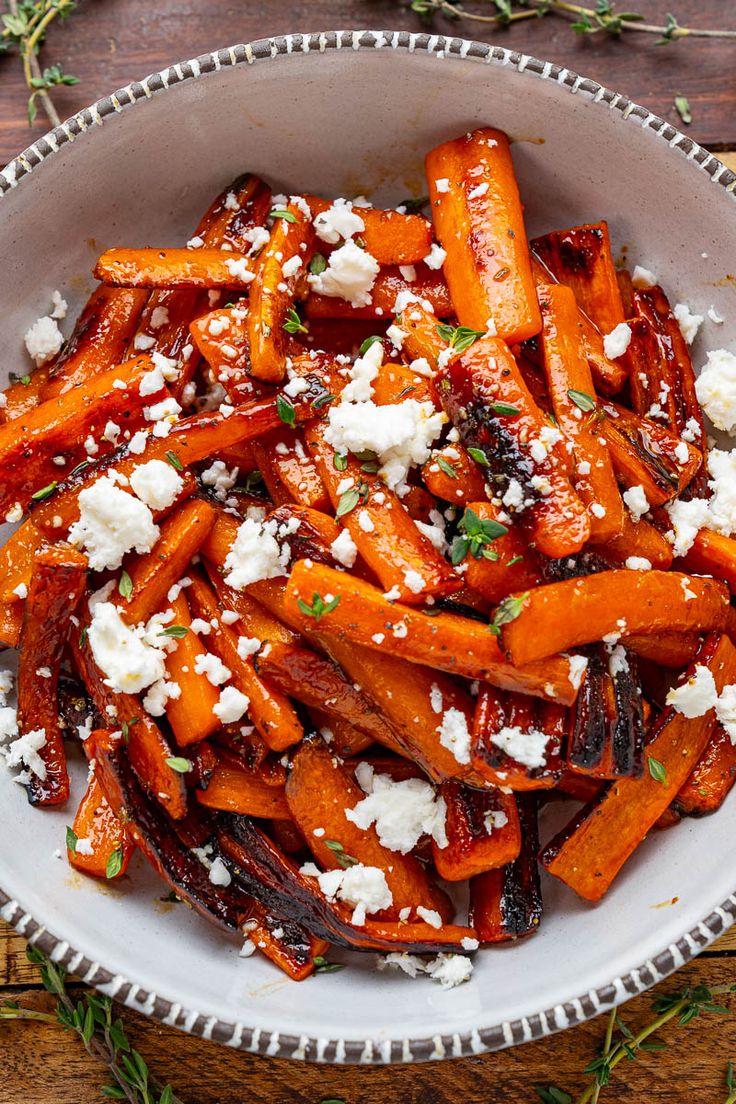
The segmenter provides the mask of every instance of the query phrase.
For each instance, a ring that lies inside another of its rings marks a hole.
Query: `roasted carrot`
[[[366,251],[382,265],[410,265],[420,262],[429,254],[432,243],[432,231],[430,223],[421,215],[402,213],[398,211],[353,206],[353,214],[363,222],[363,228],[357,227],[356,232],[364,242]],[[314,219],[319,223],[319,217],[332,206],[332,202],[308,194],[305,198]]]
[[[217,248],[181,249],[142,248],[138,249],[110,249],[101,255],[94,269],[94,276],[107,286],[122,287],[182,289],[187,288],[220,288],[245,289],[254,279],[253,263],[243,254]]]
[[[625,641],[626,648],[642,658],[664,667],[680,669],[691,663],[701,644],[701,637],[696,633],[668,633],[664,632],[653,635],[627,635]]]
[[[411,398],[419,402],[429,402],[436,406],[435,393],[424,366],[421,362],[418,369],[399,363],[385,362],[381,367],[373,384],[373,400],[377,406],[401,403],[406,398]]]
[[[507,532],[495,538],[486,550],[492,553],[491,557],[484,556],[482,548],[478,557],[472,554],[466,555],[463,561],[467,568],[464,577],[469,588],[496,604],[513,592],[536,586],[541,582],[539,564],[518,525],[506,522]],[[479,520],[500,523],[502,518],[507,518],[503,510],[489,502],[470,502],[467,507]]]
[[[248,372],[250,360],[247,333],[247,301],[240,300],[234,305],[216,309],[198,316],[189,324],[189,332],[197,349],[207,362],[216,381],[222,385],[232,402],[241,403],[255,397],[255,386]]]
[[[313,459],[306,450],[302,435],[282,428],[251,442],[255,461],[273,501],[278,505],[284,502],[290,502],[321,511],[330,509],[329,495]]]
[[[505,688],[570,704],[575,699],[579,685],[572,681],[570,664],[566,658],[556,657],[532,668],[516,668],[505,662],[497,641],[484,624],[451,614],[441,613],[435,617],[388,600],[371,585],[326,566],[303,560],[294,565],[287,587],[285,603],[300,626],[308,627],[320,621],[320,631],[377,651],[386,648],[394,655],[471,678],[481,678]]]
[[[9,603],[2,601],[0,605],[0,642],[7,647],[18,647],[23,619],[23,610],[22,603],[18,602]]]
[[[347,765],[335,760],[326,745],[320,740],[311,740],[302,744],[294,756],[286,787],[286,796],[291,814],[318,863],[326,869],[340,868],[342,854],[383,870],[393,897],[392,905],[381,914],[386,919],[396,918],[404,908],[409,907],[413,910],[418,906],[438,911],[445,922],[451,919],[453,910],[447,896],[431,882],[421,863],[411,855],[389,850],[381,844],[375,828],[360,829],[344,815],[347,810],[354,809],[365,796]]]
[[[330,944],[325,940],[314,937],[306,929],[296,922],[272,915],[265,907],[254,901],[243,930],[258,950],[294,981],[302,981],[314,973],[317,960],[326,954]]]
[[[602,779],[641,775],[643,764],[644,727],[641,693],[634,656],[623,646],[608,648],[602,645],[586,649],[588,665],[577,700],[572,710],[569,738],[567,744],[567,765],[569,769]]]
[[[478,449],[486,458],[490,473],[503,480],[506,486],[505,503],[514,504],[521,524],[531,535],[540,551],[549,557],[561,557],[579,551],[590,535],[590,524],[583,504],[571,485],[566,472],[567,457],[560,447],[560,434],[546,419],[535,403],[508,347],[498,338],[487,337],[478,341],[439,373],[435,380],[443,404],[466,446]]]
[[[436,234],[447,253],[444,268],[456,313],[461,324],[484,333],[490,329],[510,344],[520,342],[539,333],[541,323],[531,270],[522,207],[512,161],[508,137],[501,131],[483,127],[437,147],[426,156],[426,172]]]
[[[697,534],[689,551],[681,562],[684,569],[698,573],[711,575],[727,583],[732,593],[736,592],[736,540],[702,528]]]
[[[502,628],[502,649],[516,665],[523,665],[571,648],[615,635],[719,630],[728,625],[729,601],[727,588],[715,580],[662,571],[628,572],[613,570],[537,587],[519,598],[519,616]]]
[[[425,359],[432,370],[437,370],[440,356],[443,352],[448,360],[453,353],[447,342],[441,335],[441,327],[437,315],[428,309],[420,302],[412,302],[397,316],[395,324],[400,333],[401,349],[403,354],[412,360]]]
[[[684,816],[702,816],[711,814],[719,809],[732,789],[736,778],[736,747],[724,727],[717,724],[700,758],[674,800],[674,806],[678,813]]]
[[[512,941],[533,934],[539,927],[543,910],[537,855],[539,847],[536,800],[532,795],[518,797],[518,808],[521,825],[521,849],[517,859],[502,868],[489,871],[472,879],[469,918],[482,944]]]
[[[633,521],[627,510],[624,520],[624,526],[622,534],[606,543],[604,550],[605,557],[613,564],[624,565],[631,556],[647,560],[652,566],[661,570],[667,570],[673,562],[672,548],[666,539],[653,525],[642,518],[637,522]]]
[[[64,804],[69,795],[69,779],[59,717],[57,694],[58,678],[72,616],[81,598],[86,582],[87,559],[67,545],[60,544],[38,551],[34,558],[32,576],[24,611],[19,643],[20,657],[18,676],[18,728],[22,737],[40,731],[43,741],[37,751],[43,768],[30,771],[29,798],[33,804],[46,805]]]
[[[491,869],[503,866],[517,858],[521,844],[520,826],[515,797],[496,790],[479,791],[453,781],[443,783],[440,791],[447,807],[446,822],[447,845],[441,848],[436,840],[432,840],[432,855],[434,864],[440,876],[447,881],[463,881]]]
[[[132,556],[126,560],[126,567],[132,586],[128,597],[118,596],[117,601],[123,619],[130,624],[146,621],[157,611],[163,608],[167,593],[186,573],[186,569],[201,547],[214,523],[216,514],[212,506],[199,498],[185,503],[162,523],[159,539],[148,554]]]
[[[628,487],[641,485],[650,505],[660,505],[679,495],[692,481],[702,464],[702,456],[698,449],[686,442],[655,420],[638,415],[617,404],[605,402],[598,408],[603,417],[596,421],[595,433],[605,440],[612,464],[621,482]]]
[[[595,224],[577,226],[567,230],[552,232],[531,241],[531,250],[553,274],[559,282],[571,288],[579,305],[601,334],[607,334],[625,320],[611,248],[607,222],[603,221]]]
[[[691,719],[669,707],[658,718],[648,740],[645,755],[649,766],[640,778],[622,778],[612,783],[597,801],[583,809],[574,820],[547,845],[542,854],[542,862],[548,872],[563,881],[585,900],[596,901],[602,898],[627,860],[682,787],[706,748],[716,723],[714,710]],[[727,637],[713,634],[707,639],[697,660],[711,671],[718,692],[736,679],[736,651]]]
[[[468,505],[474,502],[482,502],[488,497],[488,493],[482,466],[471,458],[464,446],[457,444],[451,444],[435,450],[422,469],[422,480],[432,494],[454,505]]]
[[[568,437],[574,458],[573,484],[588,512],[591,541],[603,542],[620,535],[623,529],[625,508],[618,487],[610,455],[593,419],[587,417],[595,403],[594,385],[582,338],[579,314],[573,292],[569,287],[559,284],[539,286],[538,291],[543,323],[541,342],[544,368],[554,415],[561,431]]]
[[[521,792],[539,789],[549,789],[555,786],[563,770],[563,749],[569,726],[567,711],[556,703],[538,701],[525,695],[504,692],[484,683],[479,689],[472,726],[471,761],[476,769],[499,786]],[[514,755],[524,756],[524,762]]]
[[[86,790],[77,809],[72,827],[74,843],[73,848],[67,847],[67,858],[73,868],[86,875],[108,879],[120,877],[126,873],[135,845],[128,839],[123,825],[109,805],[98,780],[93,773],[88,782]]]
[[[226,759],[218,764],[210,777],[207,787],[196,792],[197,801],[202,805],[213,809],[224,810],[245,815],[282,820],[290,820],[291,816],[283,788],[267,784],[262,780],[257,771],[246,770],[242,765]]]
[[[176,649],[168,653],[165,662],[167,680],[180,688],[180,696],[168,698],[165,706],[166,717],[178,745],[184,747],[198,743],[216,731],[222,723],[213,711],[219,700],[219,690],[202,674],[197,672],[198,661],[207,654],[207,650],[197,634],[191,631],[191,616],[184,589],[167,605],[173,612],[174,618],[171,624],[179,626],[186,631],[177,641]]]
[[[371,302],[368,306],[355,307],[345,300],[311,292],[306,300],[305,312],[308,319],[342,319],[355,321],[361,319],[390,319],[408,298],[409,302],[415,299],[425,304],[440,318],[446,318],[453,314],[453,306],[445,279],[441,270],[434,270],[421,263],[415,266],[415,279],[408,281],[401,273],[398,266],[388,266],[381,268],[371,290]]]
[[[20,602],[20,597],[18,591],[22,592],[24,586],[29,588],[34,557],[43,540],[43,536],[29,519],[24,522],[9,537],[0,550],[0,602],[7,603]]]

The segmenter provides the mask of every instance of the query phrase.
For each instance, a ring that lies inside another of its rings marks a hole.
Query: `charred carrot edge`
[[[511,941],[530,935],[537,931],[543,914],[543,906],[537,857],[539,847],[536,799],[532,796],[517,799],[521,826],[521,848],[519,856],[507,866],[475,877],[470,884],[470,920],[482,945]]]
[[[207,246],[230,245],[233,250],[246,252],[252,244],[246,235],[247,231],[264,223],[271,208],[271,189],[255,174],[245,173],[240,175],[214,199],[202,217],[196,229],[197,235],[202,237]]]
[[[5,543],[0,549],[0,602],[5,603],[19,602],[20,598],[16,591],[24,585],[28,587],[30,583],[34,557],[43,540],[43,536],[29,519],[24,522],[10,535]]]
[[[559,442],[544,444],[544,434],[554,430],[536,404],[508,347],[498,338],[486,337],[479,340],[438,374],[435,381],[443,405],[459,432],[464,444],[484,452],[491,473],[503,477],[517,502],[520,524],[529,531],[539,551],[552,558],[573,554],[580,550],[590,536],[590,524],[583,504],[571,485],[566,473],[567,457]],[[534,461],[532,447],[542,454]]]
[[[256,670],[281,692],[310,707],[319,709],[348,723],[355,729],[385,745],[396,740],[385,720],[333,663],[303,645],[266,641],[255,659]]]
[[[555,787],[563,771],[563,748],[567,739],[569,723],[567,710],[562,706],[549,702],[540,701],[523,695],[504,692],[488,684],[482,684],[479,690],[472,724],[471,761],[474,767],[497,786],[517,792],[536,790],[548,790]],[[543,734],[546,738],[541,765],[532,767],[519,762],[493,739],[506,728]]]
[[[174,618],[172,623],[188,631],[177,642],[177,647],[167,655],[165,660],[167,680],[179,686],[181,691],[179,698],[169,698],[166,704],[166,716],[178,745],[184,747],[198,743],[219,729],[221,722],[213,711],[219,700],[219,691],[206,677],[196,672],[196,660],[207,652],[198,635],[191,630],[191,613],[183,590],[167,605],[173,610]]]
[[[485,332],[493,325],[497,334],[511,345],[533,337],[542,327],[532,276],[522,207],[512,161],[508,137],[502,131],[482,128],[430,150],[425,162],[434,225],[439,240],[447,253],[444,269],[458,318],[462,325]],[[447,181],[446,187],[438,188],[438,181]]]
[[[672,547],[661,533],[650,523],[643,518],[634,523],[627,511],[624,520],[624,527],[622,535],[609,541],[600,549],[606,559],[615,564],[624,565],[631,556],[648,560],[655,569],[666,570],[670,567],[673,561]]]
[[[573,821],[547,845],[542,854],[542,862],[549,873],[561,880],[586,900],[597,901],[603,897],[627,860],[679,791],[703,753],[717,722],[713,708],[703,716],[690,719],[670,707],[664,711],[655,723],[645,753],[649,762],[656,760],[662,770],[645,770],[641,778],[621,778],[606,789],[599,800],[584,808]],[[698,660],[712,672],[718,692],[736,679],[736,651],[726,636],[713,635],[706,640]]]
[[[324,483],[313,460],[306,451],[302,435],[291,430],[277,430],[252,442],[252,449],[257,467],[274,502],[278,505],[284,502],[292,502],[315,510],[324,511],[330,509],[330,499]]]
[[[625,319],[616,272],[612,257],[608,224],[603,220],[598,223],[579,226],[566,230],[551,232],[530,242],[532,251],[554,275],[559,282],[571,288],[579,305],[601,334],[608,334]]]
[[[641,695],[636,662],[632,653],[622,646],[611,654],[601,645],[586,649],[588,666],[577,701],[571,712],[570,730],[567,745],[567,765],[569,769],[601,779],[640,776],[643,766],[644,725]]]
[[[596,423],[596,432],[605,439],[613,466],[621,482],[628,486],[641,485],[650,504],[660,505],[679,495],[693,480],[702,465],[702,456],[698,449],[686,442],[658,422],[633,413],[617,404],[607,401],[601,405],[600,411],[604,416]],[[684,462],[679,458],[684,444],[687,458]]]
[[[578,317],[585,353],[595,382],[596,390],[603,395],[610,396],[618,394],[626,384],[629,374],[626,364],[607,357],[604,350],[603,338],[600,332],[578,304]],[[560,282],[535,253],[532,247],[531,256],[532,271],[537,285],[547,285]]]
[[[286,211],[287,217],[278,219],[258,260],[258,279],[251,289],[247,319],[247,337],[250,354],[250,372],[256,379],[274,382],[283,379],[286,371],[286,359],[289,335],[284,328],[290,310],[294,311],[294,306],[297,290],[304,285],[308,265],[314,249],[314,231],[310,220],[305,214],[302,203],[290,202]]]
[[[200,572],[192,572],[192,585],[187,590],[187,600],[196,616],[210,623],[214,620],[217,625],[207,637],[207,646],[217,654],[225,665],[232,673],[233,684],[249,699],[248,716],[271,750],[280,751],[299,742],[303,736],[303,728],[293,706],[286,696],[258,675],[254,667],[252,657],[242,658],[238,650],[238,634],[222,620],[220,606],[215,592]]]
[[[354,321],[363,319],[386,320],[394,315],[398,296],[409,294],[428,303],[435,314],[441,318],[447,318],[455,312],[442,271],[429,269],[424,263],[416,264],[415,280],[409,281],[402,276],[397,266],[381,267],[371,291],[371,303],[363,307],[355,307],[345,300],[311,292],[305,301],[305,312],[307,319],[341,319]]]
[[[715,728],[700,758],[674,800],[674,808],[680,815],[693,816],[705,816],[717,811],[726,799],[736,781],[736,748],[723,726],[719,724]]]
[[[732,593],[736,593],[736,540],[702,528],[697,534],[691,548],[681,562],[686,570],[704,574],[710,574],[727,583]]]
[[[452,918],[453,908],[443,891],[433,885],[420,862],[411,855],[389,850],[381,844],[374,827],[359,828],[345,816],[345,811],[354,809],[365,796],[355,779],[351,768],[334,760],[331,752],[321,740],[307,740],[295,753],[287,780],[286,795],[291,814],[318,863],[326,870],[341,867],[340,854],[346,854],[367,865],[382,868],[394,901],[385,912],[385,919],[397,918],[402,909],[419,905],[438,911],[446,923]],[[314,835],[314,829],[324,828],[324,835]]]
[[[132,588],[129,598],[120,597],[116,599],[122,618],[131,625],[145,621],[162,608],[168,592],[186,573],[186,569],[204,542],[215,521],[216,512],[207,502],[198,499],[185,503],[162,523],[159,537],[149,554],[130,557],[126,562],[126,569],[131,580]]]
[[[263,783],[257,771],[248,771],[243,766],[232,763],[221,762],[215,768],[210,778],[206,789],[196,791],[196,799],[202,805],[209,808],[276,820],[291,820],[291,815],[283,789]]]
[[[438,597],[452,593],[460,588],[462,581],[413,522],[395,492],[389,490],[376,474],[363,472],[361,463],[356,457],[348,456],[343,471],[334,466],[334,449],[325,441],[323,425],[309,425],[305,433],[305,441],[342,523],[348,531],[364,560],[387,590],[397,592],[404,601],[416,604],[425,601],[427,596]],[[344,493],[350,479],[350,487],[358,497],[350,511],[345,509]],[[407,574],[416,590],[407,584]]]
[[[497,554],[498,559],[488,559],[481,555],[477,560],[471,553],[463,561],[467,569],[464,577],[470,589],[479,593],[493,604],[497,604],[511,593],[539,585],[541,578],[538,562],[522,533],[516,524],[509,524],[507,533],[495,539],[490,549]],[[499,521],[504,512],[489,502],[475,501],[467,505],[481,520]]]
[[[721,630],[728,624],[729,600],[726,587],[715,580],[662,571],[636,572],[613,570],[535,588],[520,598],[521,608],[517,618],[502,628],[502,648],[516,665],[528,664],[544,657],[617,634],[653,634],[660,631],[675,632]]]
[[[474,502],[483,502],[488,496],[482,467],[473,460],[465,448],[460,443],[447,445],[434,451],[422,469],[422,479],[431,494],[454,505],[468,505]]]
[[[680,669],[691,664],[701,644],[701,637],[696,633],[685,633],[681,634],[662,632],[655,635],[627,635],[622,641],[627,648],[642,658],[664,667]]]
[[[160,729],[146,712],[137,698],[130,695],[117,693],[108,688],[94,661],[89,644],[72,634],[70,644],[76,669],[99,714],[106,717],[108,706],[115,709],[115,723],[121,733],[123,725],[127,726],[128,736],[126,748],[130,762],[142,786],[163,807],[174,821],[183,818],[187,811],[186,788],[181,774],[175,771],[166,761],[173,757],[171,747]],[[103,789],[114,810],[119,814],[108,790],[103,783]]]
[[[86,584],[87,559],[66,544],[40,550],[34,558],[31,580],[25,605],[19,645],[18,694],[18,725],[21,736],[40,729],[44,732],[45,742],[38,752],[44,768],[42,774],[31,772],[29,799],[37,805],[62,805],[69,797],[69,780],[62,732],[60,727],[57,691],[59,674],[71,618],[80,600]]]
[[[315,959],[326,954],[330,944],[325,940],[314,937],[303,927],[294,921],[271,915],[266,909],[254,902],[251,912],[243,929],[247,936],[259,951],[294,981],[303,981],[315,972]]]
[[[95,775],[91,776],[76,812],[72,828],[77,841],[84,840],[91,849],[91,853],[86,849],[77,851],[67,848],[67,859],[73,868],[89,876],[108,879],[108,865],[115,852],[119,853],[120,861],[119,868],[111,877],[122,877],[126,872],[135,847],[127,837],[124,827],[110,806]]]
[[[108,371],[126,358],[126,351],[139,320],[148,296],[145,291],[123,288],[112,289],[103,286],[95,290],[82,311],[71,336],[59,356],[51,366],[46,384],[41,390],[40,401],[44,402],[83,385],[92,378]]]
[[[446,823],[447,845],[441,848],[436,841],[432,840],[432,855],[434,864],[440,877],[448,881],[463,881],[494,868],[504,866],[518,857],[521,845],[521,833],[516,801],[514,794],[504,794],[498,791],[478,791],[456,782],[445,782],[440,789],[447,808]],[[503,822],[495,825],[491,818],[498,814]]]
[[[244,254],[207,247],[198,249],[176,248],[109,249],[101,255],[94,269],[95,277],[108,286],[121,287],[178,289],[191,288],[221,288],[244,289],[255,279],[252,263]]]
[[[571,288],[558,284],[539,286],[538,291],[543,323],[541,342],[544,368],[553,410],[558,426],[568,437],[573,449],[574,461],[573,486],[587,508],[591,540],[602,543],[622,534],[625,509],[609,453],[593,420],[586,417],[580,405],[582,394],[595,402],[595,393],[591,371],[585,353],[575,298]]]
[[[317,599],[330,594],[339,601],[324,614],[324,632],[376,650],[386,647],[392,655],[470,678],[481,678],[506,688],[570,704],[575,698],[578,688],[571,680],[571,666],[566,658],[556,657],[534,668],[518,669],[505,662],[497,641],[485,625],[452,614],[442,613],[434,617],[388,600],[371,585],[326,566],[302,560],[294,564],[287,587],[285,604],[300,625],[306,628],[322,617]]]
[[[429,254],[432,243],[432,226],[422,215],[374,208],[354,207],[353,212],[362,219],[364,226],[358,233],[365,243],[365,250],[382,265],[410,265],[420,262]],[[314,218],[327,211],[333,202],[308,194],[305,198]]]

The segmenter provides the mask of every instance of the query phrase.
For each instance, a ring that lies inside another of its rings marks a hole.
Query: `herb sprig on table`
[[[616,36],[631,32],[643,33],[657,36],[656,45],[666,45],[691,37],[720,38],[736,38],[736,30],[683,27],[672,13],[668,13],[664,24],[647,23],[643,15],[633,11],[620,9],[614,0],[598,0],[593,4],[572,3],[567,0],[487,0],[486,11],[468,11],[459,0],[410,0],[409,8],[426,20],[438,13],[449,19],[461,19],[504,27],[528,19],[556,16],[567,21],[575,33],[582,35],[602,34]]]
[[[51,24],[55,19],[64,20],[76,8],[76,0],[7,0],[7,9],[2,15],[2,30],[0,34],[0,53],[6,53],[16,48],[22,63],[25,82],[29,91],[28,110],[29,126],[35,121],[40,103],[51,126],[59,126],[60,119],[49,93],[53,88],[77,84],[79,78],[63,72],[61,65],[54,65],[41,69],[38,56]]]
[[[0,1002],[0,1020],[34,1020],[58,1025],[77,1034],[89,1054],[107,1067],[109,1079],[100,1091],[103,1098],[112,1100],[127,1101],[131,1104],[184,1104],[169,1085],[160,1086],[151,1075],[144,1059],[131,1045],[126,1035],[122,1021],[114,1015],[115,1010],[111,998],[91,991],[82,993],[80,999],[75,1002],[67,987],[67,972],[62,966],[54,963],[36,947],[29,946],[26,951],[29,962],[38,967],[44,988],[57,1000],[55,1012],[49,1013],[25,1007],[11,1000]]]

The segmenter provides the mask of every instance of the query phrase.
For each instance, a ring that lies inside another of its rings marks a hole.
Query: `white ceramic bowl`
[[[245,168],[287,189],[339,195],[366,192],[380,203],[424,192],[422,161],[426,149],[470,127],[491,123],[515,136],[514,154],[531,233],[607,216],[617,246],[627,244],[629,260],[653,268],[671,295],[703,313],[712,302],[727,320],[722,327],[706,322],[695,354],[736,339],[733,287],[716,284],[729,272],[736,254],[735,175],[673,127],[615,93],[559,67],[496,47],[424,34],[365,32],[295,35],[232,48],[175,66],[102,100],[41,139],[0,174],[0,287],[5,371],[26,372],[21,336],[59,287],[77,309],[91,286],[90,268],[99,251],[114,245],[179,244],[213,194]],[[375,971],[373,957],[350,956],[350,969],[295,985],[262,958],[238,959],[238,947],[182,906],[160,904],[165,890],[149,871],[137,865],[120,889],[82,879],[56,858],[70,811],[35,812],[5,773],[0,778],[0,897],[2,916],[80,976],[132,1006],[186,1030],[255,1052],[337,1062],[382,1062],[466,1055],[521,1042],[579,1022],[649,986],[689,959],[732,923],[736,912],[730,842],[736,832],[736,801],[730,801],[716,816],[651,835],[598,908],[588,907],[549,879],[544,886],[547,914],[540,932],[528,942],[479,952],[472,982],[447,993],[426,979]]]

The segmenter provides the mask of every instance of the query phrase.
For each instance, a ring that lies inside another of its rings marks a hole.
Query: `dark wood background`
[[[574,1094],[584,1085],[583,1068],[592,1057],[605,1025],[599,1020],[544,1041],[494,1055],[441,1064],[365,1069],[318,1067],[239,1054],[187,1036],[127,1012],[123,1015],[131,1037],[161,1081],[170,1081],[186,1104],[309,1104],[336,1097],[357,1104],[534,1104],[534,1084],[555,1082]],[[60,114],[67,115],[108,92],[172,62],[233,43],[285,32],[367,27],[422,29],[417,17],[390,0],[155,0],[83,0],[67,24],[53,27],[42,63],[60,63],[82,81],[56,97]],[[736,42],[694,39],[661,49],[650,36],[638,35],[619,41],[597,37],[578,40],[564,23],[549,18],[486,34],[480,24],[436,22],[435,29],[496,42],[560,62],[623,92],[677,124],[673,100],[678,93],[688,96],[693,113],[692,136],[716,150],[736,148]],[[665,1031],[669,1049],[620,1066],[602,1101],[640,1104],[722,1104],[726,1099],[725,1070],[728,1057],[736,1058],[736,1016],[718,1017]],[[0,1023],[0,1104],[98,1104],[103,1073],[75,1040],[54,1027],[28,1023]],[[0,59],[0,165],[24,147],[44,128],[40,121],[32,131],[25,123],[26,95],[17,58]],[[47,1009],[50,999],[40,990],[36,973],[25,961],[22,940],[0,923],[0,995]],[[736,28],[736,0],[630,0],[650,22],[660,22],[671,9],[682,25]],[[702,981],[711,984],[736,982],[736,937],[733,933],[678,974],[664,989]],[[633,1027],[648,1019],[651,996],[645,995],[627,1005],[625,1018]],[[736,168],[736,154],[726,158]]]

